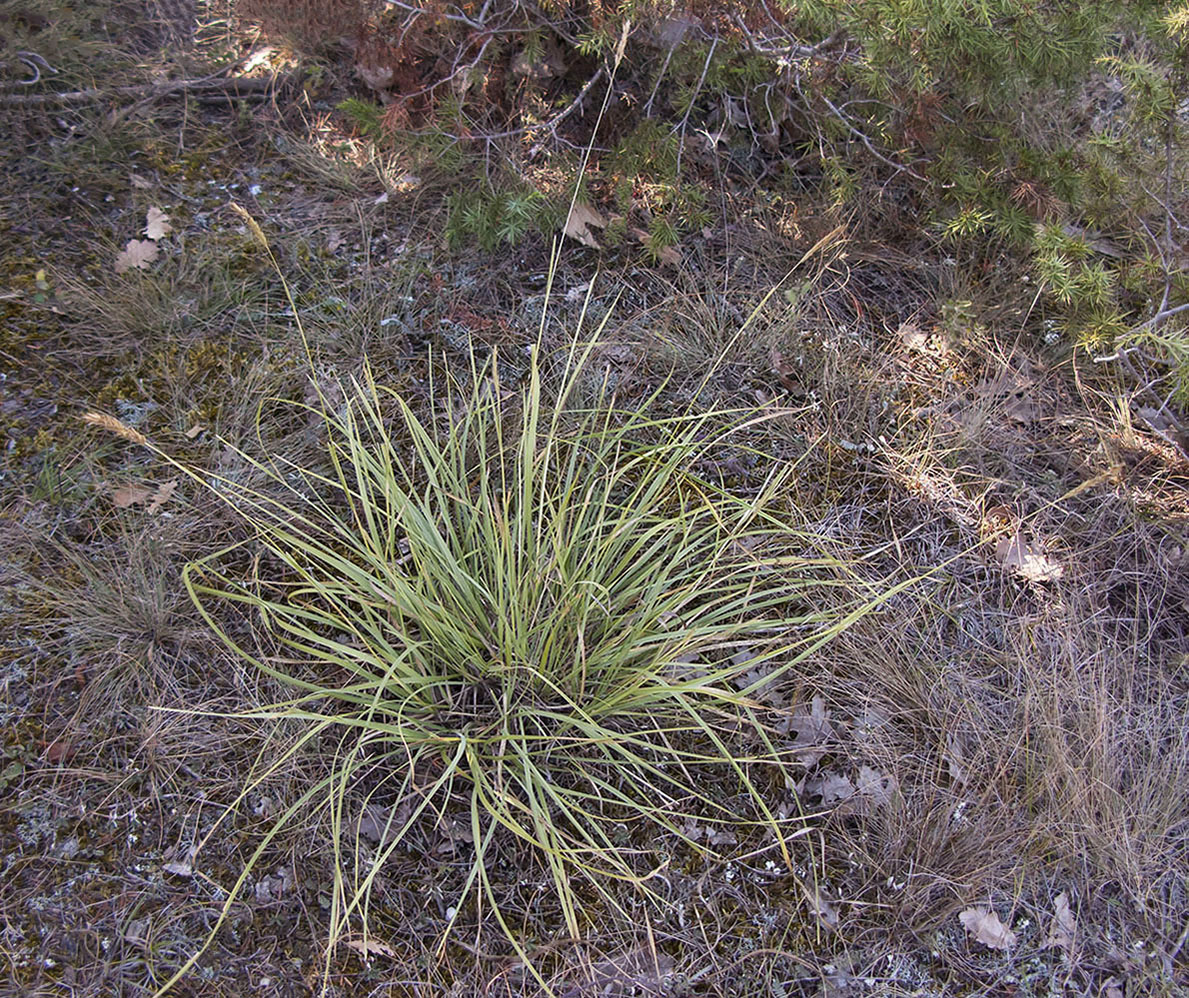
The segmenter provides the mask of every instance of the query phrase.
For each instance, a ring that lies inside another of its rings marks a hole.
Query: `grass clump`
[[[420,823],[447,818],[468,828],[473,855],[441,941],[472,899],[491,914],[533,974],[532,963],[497,902],[495,859],[518,849],[550,882],[567,930],[576,939],[588,923],[585,905],[623,912],[623,889],[657,900],[649,881],[666,862],[661,853],[681,846],[714,855],[689,835],[690,822],[734,830],[724,841],[763,836],[793,869],[788,842],[806,823],[789,797],[795,754],[768,696],[771,684],[846,624],[841,614],[817,614],[805,598],[822,566],[779,509],[791,464],[740,496],[713,481],[716,457],[727,443],[738,449],[766,416],[724,412],[663,414],[655,397],[630,413],[619,408],[593,370],[596,337],[565,352],[557,391],[546,392],[537,349],[518,389],[505,386],[496,356],[482,364],[472,352],[462,378],[448,373],[431,386],[428,414],[377,383],[368,368],[351,383],[320,388],[312,411],[326,436],[322,468],[275,460],[254,463],[270,483],[259,490],[224,480],[214,486],[253,527],[251,570],[228,549],[187,568],[187,586],[197,605],[233,653],[294,692],[253,715],[296,722],[301,731],[284,760],[308,748],[329,756],[329,766],[268,832],[226,902],[229,909],[269,842],[303,808],[325,807],[336,861],[330,912],[330,946],[367,921],[376,875]],[[229,620],[228,604],[250,615],[257,638],[250,644]],[[363,839],[360,815],[371,825],[372,850]]]

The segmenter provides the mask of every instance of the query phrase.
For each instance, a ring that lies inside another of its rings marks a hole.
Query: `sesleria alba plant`
[[[656,901],[646,845],[664,837],[712,853],[682,830],[690,817],[705,825],[765,827],[792,868],[788,841],[805,832],[805,816],[776,818],[772,801],[787,794],[789,755],[755,695],[856,618],[814,608],[810,597],[829,563],[800,554],[813,546],[790,528],[780,506],[790,465],[744,496],[730,494],[712,474],[725,446],[743,447],[767,414],[741,412],[661,413],[657,394],[630,412],[620,408],[592,369],[598,334],[572,341],[556,376],[546,380],[537,348],[517,389],[505,387],[496,355],[432,386],[429,411],[418,413],[398,393],[377,383],[370,370],[303,409],[322,425],[326,452],[318,468],[250,458],[269,485],[255,489],[224,478],[209,484],[250,526],[251,539],[187,567],[184,578],[198,609],[236,657],[292,690],[292,696],[249,715],[301,728],[281,758],[249,780],[228,813],[287,760],[312,750],[329,756],[328,769],[275,821],[229,893],[224,918],[269,844],[300,813],[323,807],[335,856],[326,972],[335,943],[360,927],[366,936],[374,879],[417,826],[450,814],[468,823],[472,854],[452,920],[474,898],[496,921],[532,973],[537,973],[497,901],[495,856],[516,850],[548,875],[570,936],[580,936],[585,898],[600,897],[613,911],[625,885]],[[374,855],[360,843],[362,808],[386,816]],[[253,621],[251,645],[225,625],[235,607]],[[194,965],[195,955],[161,990],[168,991]],[[250,544],[252,571],[232,554]]]

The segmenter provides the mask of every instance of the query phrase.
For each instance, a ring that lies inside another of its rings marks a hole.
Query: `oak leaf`
[[[157,258],[159,250],[156,242],[149,240],[129,240],[123,251],[117,255],[114,267],[116,274],[122,274],[133,268],[147,270]]]
[[[145,233],[149,240],[156,242],[173,231],[169,221],[169,216],[157,207],[150,207],[147,213]]]
[[[134,505],[147,502],[152,496],[154,491],[150,486],[131,484],[115,488],[112,493],[112,504],[118,508],[128,508]]]
[[[364,940],[347,940],[346,945],[365,959],[376,956],[395,957],[396,953],[393,948],[372,938]]]
[[[584,202],[576,201],[572,206],[563,228],[564,235],[574,239],[591,248],[600,249],[592,230],[596,228],[606,228],[607,222],[599,212]]]
[[[1068,954],[1072,955],[1076,930],[1076,921],[1066,893],[1061,891],[1054,899],[1054,915],[1047,938],[1042,948],[1049,948],[1060,947]]]
[[[1024,541],[1022,536],[1018,531],[1012,536],[1000,538],[996,548],[996,556],[1007,570],[1030,582],[1052,582],[1061,578],[1064,571],[1063,566],[1046,555],[1041,545]]]
[[[991,949],[1007,950],[1016,946],[1017,938],[1014,932],[1003,924],[995,912],[988,909],[970,907],[958,914],[959,920],[973,939]]]

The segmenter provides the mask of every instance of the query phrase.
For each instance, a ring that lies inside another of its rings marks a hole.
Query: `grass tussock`
[[[592,898],[627,915],[617,883],[659,902],[654,882],[667,864],[646,843],[659,836],[712,856],[713,833],[697,842],[691,825],[730,830],[721,840],[767,835],[789,870],[794,866],[788,842],[805,834],[806,814],[771,804],[794,782],[797,748],[765,691],[864,612],[860,606],[820,613],[814,595],[841,564],[809,554],[815,543],[793,527],[781,497],[795,466],[776,467],[750,495],[731,494],[715,478],[717,456],[728,443],[746,448],[749,432],[772,417],[761,412],[663,412],[659,394],[623,411],[590,363],[598,336],[572,342],[548,391],[536,349],[517,388],[505,386],[496,354],[440,378],[422,415],[371,376],[317,390],[317,403],[300,407],[317,419],[326,447],[320,466],[246,457],[266,483],[254,489],[224,478],[209,483],[250,525],[252,538],[187,567],[185,583],[205,619],[235,656],[293,693],[252,716],[284,719],[301,732],[275,768],[301,752],[320,751],[327,768],[271,828],[230,894],[225,914],[268,843],[296,813],[311,805],[324,809],[335,858],[328,953],[359,924],[366,944],[372,888],[385,863],[431,818],[461,826],[474,854],[444,933],[469,903],[485,907],[534,975],[536,970],[497,901],[498,867],[512,854],[547,873],[565,929],[576,940],[584,933]],[[229,606],[243,623],[227,624]]]

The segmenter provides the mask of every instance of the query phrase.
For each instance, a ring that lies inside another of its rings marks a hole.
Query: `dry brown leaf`
[[[807,781],[805,785],[805,793],[812,796],[821,796],[824,805],[837,803],[853,797],[856,792],[855,784],[846,775],[835,773],[825,773],[821,777]]]
[[[656,255],[658,260],[662,263],[674,266],[681,266],[683,259],[680,252],[676,246],[665,246],[658,251]]]
[[[112,503],[118,508],[128,508],[134,505],[147,502],[155,494],[151,486],[131,484],[115,488],[112,493]]]
[[[839,923],[839,916],[837,908],[822,896],[821,890],[807,884],[803,888],[804,896],[812,911],[827,928],[836,928]]]
[[[382,849],[386,847],[399,837],[408,821],[412,810],[403,800],[396,808],[389,808],[373,803],[365,804],[358,826],[360,835]]]
[[[198,424],[185,431],[185,436],[189,439],[193,440],[208,428],[204,425]]]
[[[591,248],[599,249],[600,247],[593,233],[594,228],[605,228],[607,223],[600,213],[584,202],[577,201],[573,205],[564,225],[563,234],[574,239]]]
[[[378,92],[387,90],[392,84],[394,77],[394,71],[391,66],[377,65],[369,65],[362,63],[356,63],[355,68],[356,72],[364,84],[369,88]]]
[[[856,792],[875,805],[885,806],[891,803],[898,788],[898,782],[892,774],[883,774],[871,767],[862,764],[859,769]]]
[[[961,737],[952,732],[946,735],[946,749],[943,754],[943,758],[947,764],[951,778],[959,785],[964,786],[969,782],[969,776],[966,765],[966,752]]]
[[[825,745],[834,735],[834,727],[828,716],[824,699],[820,697],[814,697],[808,710],[803,705],[796,708],[791,715],[777,727],[782,734],[792,734],[796,740],[793,747],[797,752],[797,761],[806,766],[814,766],[828,751]]]
[[[1047,556],[1039,544],[1025,542],[1018,530],[1014,535],[1001,538],[997,544],[996,555],[1005,569],[1030,582],[1051,582],[1061,578],[1064,570],[1060,564]]]
[[[770,348],[770,355],[771,369],[785,388],[793,391],[796,387],[795,377],[797,370],[793,363],[785,357],[774,344]]]
[[[1066,893],[1061,891],[1054,899],[1054,915],[1047,938],[1042,948],[1050,948],[1059,947],[1064,950],[1067,955],[1072,955],[1076,930],[1076,921]]]
[[[133,268],[147,270],[153,262],[157,259],[158,251],[157,243],[151,240],[129,240],[123,251],[117,255],[114,267],[116,274],[122,274]]]
[[[674,970],[674,962],[671,957],[650,947],[641,946],[633,950],[595,962],[583,961],[583,965],[572,972],[573,984],[562,993],[562,998],[593,998],[597,995],[661,994],[665,979]]]
[[[177,488],[177,480],[175,477],[154,489],[151,485],[131,484],[119,487],[112,491],[112,502],[116,508],[129,508],[138,504],[146,504],[146,511],[151,514],[156,513]]]
[[[150,207],[147,213],[146,220],[145,235],[151,240],[155,242],[172,232],[172,227],[169,223],[169,216],[157,207]]]
[[[655,251],[655,257],[659,262],[676,266],[680,266],[683,260],[679,250],[674,246],[667,246]],[[651,239],[650,234],[645,230],[634,226],[628,231],[636,240],[647,247]]]
[[[175,478],[164,483],[157,489],[147,507],[146,512],[150,514],[155,514],[168,500],[177,487],[177,479]]]
[[[989,948],[1000,950],[1007,950],[1013,948],[1017,941],[1015,933],[1003,924],[995,912],[991,910],[971,907],[959,913],[959,920],[973,939]]]
[[[927,353],[929,349],[930,337],[929,333],[921,329],[916,322],[911,320],[902,323],[898,329],[898,337],[903,347],[910,352]]]
[[[391,947],[372,938],[368,938],[364,940],[347,940],[346,945],[366,959],[375,956],[382,956],[392,958],[396,957],[396,951]]]
[[[146,190],[150,190],[153,186],[153,182],[147,178],[134,173],[130,175],[130,181],[132,186],[137,189]]]
[[[46,748],[46,760],[52,764],[59,764],[67,762],[74,757],[77,751],[77,747],[69,741],[55,740]]]

